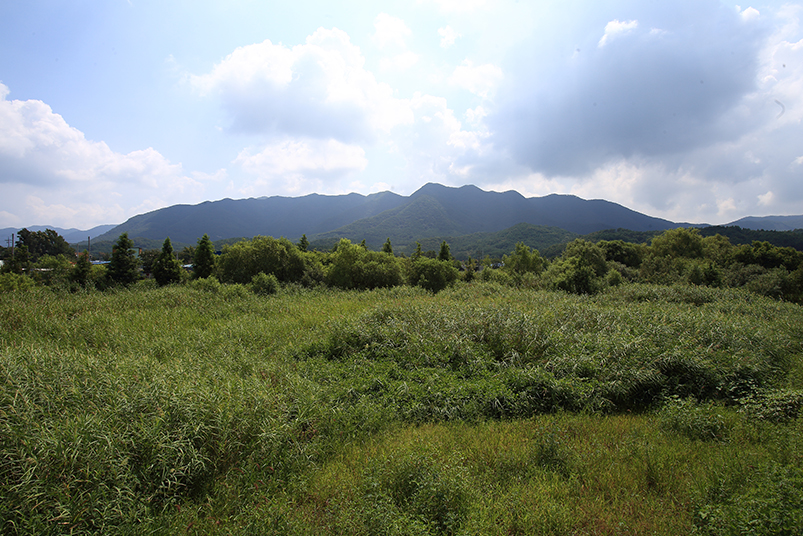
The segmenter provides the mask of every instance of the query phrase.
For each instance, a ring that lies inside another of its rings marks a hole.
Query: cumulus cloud
[[[6,200],[14,200],[15,217],[55,223],[74,224],[117,222],[131,215],[109,198],[123,197],[136,190],[137,196],[155,203],[174,201],[199,193],[202,189],[200,182],[185,175],[181,165],[173,164],[152,148],[122,154],[112,151],[105,143],[87,140],[82,132],[72,127],[46,104],[37,100],[8,100],[9,89],[0,83],[0,169],[5,170],[0,176]]]
[[[447,48],[453,45],[458,37],[462,36],[449,26],[448,26],[438,29],[438,33],[441,37],[440,46],[443,48]]]
[[[484,98],[488,97],[499,84],[503,78],[503,73],[500,67],[490,64],[486,64],[475,66],[472,61],[467,59],[459,66],[454,71],[449,80],[453,84],[462,87],[479,96]]]
[[[411,51],[407,51],[390,57],[381,58],[380,63],[380,69],[384,71],[402,72],[407,70],[414,66],[419,61],[419,56]]]
[[[487,0],[432,0],[432,2],[436,4],[442,12],[470,12],[483,7],[488,4]],[[419,0],[420,4],[423,0]]]
[[[605,35],[619,36],[583,54],[556,59],[553,63],[532,66],[524,62],[519,64],[499,90],[498,105],[488,119],[497,144],[508,147],[514,159],[536,171],[557,175],[586,174],[608,161],[631,156],[666,156],[736,138],[754,127],[756,119],[749,111],[738,110],[743,98],[755,89],[760,50],[766,36],[760,27],[743,23],[738,13],[712,2],[693,2],[684,6],[689,15],[654,19],[646,28],[662,26],[665,31],[655,33],[632,22],[608,22]]]
[[[232,119],[231,129],[236,132],[299,136],[326,139],[333,138],[346,143],[369,140],[397,125],[412,122],[412,114],[405,101],[394,98],[390,85],[377,82],[373,74],[364,68],[364,59],[358,47],[352,44],[348,35],[340,30],[319,28],[305,43],[291,48],[267,41],[238,48],[206,74],[191,77],[192,82],[202,93],[218,95]]]
[[[247,172],[258,177],[255,183],[247,185],[247,193],[252,193],[260,189],[264,190],[279,183],[288,193],[318,189],[332,190],[332,186],[355,172],[364,170],[368,163],[363,149],[356,145],[348,145],[333,139],[326,140],[285,138],[287,139],[277,140],[261,148],[248,148],[240,152],[234,163],[241,166]]]
[[[372,37],[372,41],[380,48],[384,48],[390,45],[394,45],[402,48],[406,47],[405,39],[412,33],[410,29],[403,20],[385,13],[382,13],[376,17],[374,24],[375,28],[375,33]]]
[[[615,38],[616,36],[630,32],[638,27],[638,20],[633,20],[622,22],[616,19],[606,24],[604,34],[598,43],[598,47],[601,48],[611,39]]]

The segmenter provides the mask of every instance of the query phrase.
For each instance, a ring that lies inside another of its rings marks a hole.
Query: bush
[[[726,440],[728,433],[728,428],[725,421],[716,406],[709,404],[699,406],[693,398],[682,399],[678,397],[671,397],[659,411],[659,417],[662,428],[669,432],[679,433],[693,440]]]
[[[388,456],[369,468],[365,477],[367,483],[366,490],[370,502],[388,503],[402,520],[396,521],[397,525],[409,525],[417,521],[433,529],[436,534],[452,535],[457,533],[468,515],[469,493],[460,467],[436,462],[424,454],[411,453],[403,456]]]
[[[261,296],[276,294],[279,289],[279,280],[272,274],[266,274],[262,272],[254,276],[251,281],[251,288],[254,293]]]
[[[30,277],[10,272],[0,274],[0,292],[6,292],[21,291],[35,287],[35,282]]]
[[[190,282],[189,286],[194,289],[207,292],[211,292],[215,293],[220,292],[222,285],[216,277],[211,276],[209,277],[196,279]]]
[[[422,256],[413,261],[411,268],[411,284],[417,285],[432,292],[436,293],[444,289],[454,283],[457,279],[459,274],[458,271],[450,262],[427,258]]]

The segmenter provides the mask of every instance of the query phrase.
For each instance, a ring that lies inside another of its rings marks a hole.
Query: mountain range
[[[160,241],[169,236],[174,243],[195,243],[205,232],[213,240],[260,235],[298,239],[305,233],[312,243],[331,243],[342,237],[359,241],[364,239],[369,247],[378,249],[387,238],[401,246],[419,240],[437,236],[461,236],[476,233],[494,233],[524,222],[533,226],[553,227],[580,234],[618,227],[641,231],[658,231],[685,225],[639,213],[612,202],[600,200],[584,200],[572,195],[554,195],[526,198],[514,190],[501,193],[484,191],[474,186],[452,187],[429,183],[407,197],[388,192],[366,195],[354,194],[331,196],[315,194],[299,197],[268,197],[237,200],[227,199],[195,205],[178,205],[135,216],[94,240],[112,240],[124,232],[131,236]]]
[[[455,240],[470,236],[472,243],[485,240],[489,244],[498,238],[494,234],[504,231],[511,236],[543,237],[549,241],[611,229],[625,229],[642,232],[657,231],[691,225],[648,216],[606,200],[585,200],[575,196],[558,194],[528,198],[515,191],[487,192],[474,186],[450,187],[430,182],[409,196],[386,192],[364,195],[355,193],[333,196],[314,194],[298,197],[276,196],[235,200],[231,199],[204,202],[196,205],[176,205],[135,216],[120,225],[101,226],[87,231],[54,229],[70,243],[83,242],[88,235],[94,243],[111,242],[124,232],[147,248],[169,236],[175,245],[194,245],[205,232],[214,241],[260,235],[288,238],[296,242],[304,233],[313,247],[326,248],[342,237],[357,241],[365,240],[370,249],[379,249],[388,237],[396,248],[407,250],[417,241],[424,243],[445,237]],[[728,225],[737,225],[747,229],[788,230],[803,228],[803,216],[745,217]],[[10,234],[17,229],[2,229],[0,233]],[[28,230],[42,230],[42,226],[31,226]]]

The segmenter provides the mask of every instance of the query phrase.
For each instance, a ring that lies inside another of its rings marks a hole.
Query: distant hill
[[[522,223],[544,227],[552,227],[579,234],[620,227],[641,231],[664,230],[682,225],[636,212],[617,204],[601,200],[587,201],[571,195],[552,195],[544,197],[526,198],[517,192],[486,192],[474,186],[455,188],[429,183],[408,197],[388,192],[367,195],[353,194],[335,196],[311,195],[300,197],[273,197],[238,200],[227,199],[195,205],[178,205],[135,216],[97,239],[113,240],[126,231],[131,238],[160,241],[169,236],[174,244],[194,244],[205,232],[214,240],[243,236],[267,235],[277,237],[284,236],[296,242],[304,233],[313,244],[330,244],[343,237],[356,241],[365,240],[370,249],[378,249],[388,237],[399,248],[409,247],[413,242],[435,237],[456,237],[478,233],[495,233]]]
[[[745,229],[775,231],[789,231],[799,229],[803,229],[803,215],[799,216],[777,216],[755,217],[745,217],[725,225],[728,226],[737,226]]]
[[[55,231],[65,239],[69,243],[75,243],[88,238],[86,237],[94,238],[103,234],[116,227],[117,225],[109,224],[111,225],[103,225],[92,228],[88,230],[81,230],[73,228],[67,229],[51,226],[31,226],[16,228],[15,227],[0,229],[0,240],[4,241],[12,235],[18,233],[20,229],[25,228],[32,232],[43,231],[47,229],[51,229]],[[4,242],[1,245],[5,246]]]

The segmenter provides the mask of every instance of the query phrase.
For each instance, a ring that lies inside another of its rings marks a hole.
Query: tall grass
[[[592,298],[514,289],[489,283],[458,286],[435,295],[407,286],[361,293],[288,287],[271,296],[256,295],[244,286],[206,284],[70,294],[42,289],[0,295],[0,533],[356,534],[677,533],[692,530],[735,534],[746,522],[772,528],[771,518],[793,526],[802,511],[796,491],[803,465],[800,407],[803,318],[800,307],[733,291],[623,286]]]

